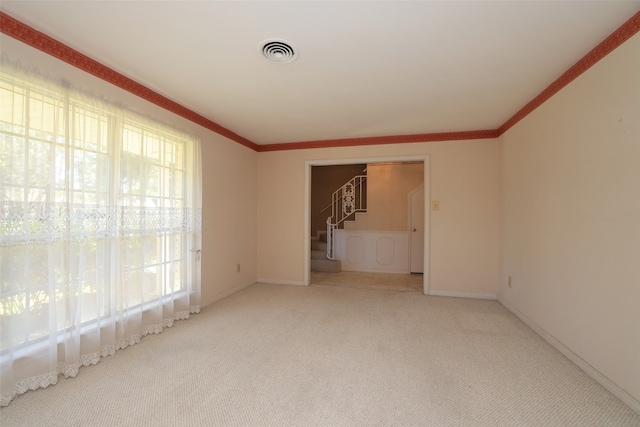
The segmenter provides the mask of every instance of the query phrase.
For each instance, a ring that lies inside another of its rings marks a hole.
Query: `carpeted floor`
[[[424,296],[420,293],[324,286],[293,286],[256,284],[205,308],[201,313],[178,323],[160,335],[145,337],[139,345],[132,346],[92,367],[83,368],[77,378],[59,381],[58,385],[19,396],[0,412],[1,426],[445,426],[640,426],[640,417],[543,340],[496,301]]]

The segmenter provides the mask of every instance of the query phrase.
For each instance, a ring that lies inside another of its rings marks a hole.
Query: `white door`
[[[425,219],[424,204],[425,200],[424,185],[410,195],[410,232],[410,269],[411,273],[424,273],[424,257]]]

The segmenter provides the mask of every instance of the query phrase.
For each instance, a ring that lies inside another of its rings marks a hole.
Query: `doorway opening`
[[[367,213],[344,229],[336,231],[336,257],[342,260],[342,272],[318,279],[318,274],[314,273],[314,282],[340,281],[340,276],[346,277],[356,285],[358,281],[369,281],[383,288],[392,283],[405,282],[400,284],[401,290],[418,287],[427,295],[429,291],[429,212],[427,208],[430,198],[430,155],[400,156],[322,160],[310,160],[305,162],[305,285],[311,284],[311,236],[317,234],[325,219],[317,218],[325,207],[314,193],[314,175],[316,180],[323,175],[315,175],[315,171],[322,170],[326,173],[330,166],[341,166],[343,170],[348,165],[354,165],[353,170],[366,169],[368,180],[368,199]],[[415,174],[418,169],[421,173],[418,182]],[[419,233],[421,237],[411,236]]]

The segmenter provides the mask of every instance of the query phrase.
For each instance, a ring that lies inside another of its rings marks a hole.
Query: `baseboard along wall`
[[[274,279],[258,278],[257,280],[256,278],[256,283],[275,284],[290,285],[305,286],[305,285],[304,281],[300,281],[280,280]]]
[[[229,289],[214,296],[214,297],[202,302],[201,307],[205,307],[218,301],[237,292],[250,286],[256,282],[254,281],[246,284],[237,285]]]
[[[482,293],[476,293],[456,292],[444,291],[430,290],[428,294],[432,296],[455,297],[481,299],[496,300],[497,298],[496,294]]]
[[[520,312],[511,305],[502,299],[498,299],[498,302],[506,308],[539,335],[597,382],[637,413],[640,414],[640,401],[629,394],[570,349],[527,316]]]

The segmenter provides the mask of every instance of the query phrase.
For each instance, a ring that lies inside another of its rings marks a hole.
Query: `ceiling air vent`
[[[298,55],[292,44],[284,40],[276,39],[266,39],[257,46],[259,50],[265,58],[273,62],[280,63],[289,63],[295,60]]]

